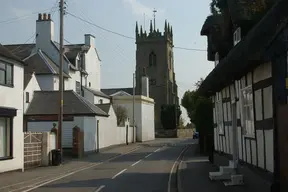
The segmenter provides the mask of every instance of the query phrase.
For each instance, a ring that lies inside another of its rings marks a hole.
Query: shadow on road
[[[40,188],[41,189],[48,188],[52,190],[59,191],[63,190],[65,188],[76,188],[80,190],[81,188],[85,189],[86,188],[96,188],[105,185],[105,191],[126,192],[136,192],[134,191],[141,192],[155,192],[167,192],[168,184],[167,182],[169,178],[169,173],[131,173],[127,172],[129,173],[124,173],[120,175],[114,179],[109,178],[95,179],[87,179],[64,182],[53,184],[49,184]],[[171,186],[174,188],[176,187],[176,175],[172,174]]]

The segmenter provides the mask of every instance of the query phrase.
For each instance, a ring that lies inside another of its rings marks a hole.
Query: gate
[[[42,140],[43,134],[40,132],[25,132],[24,135],[24,169],[26,169],[41,166],[42,146]]]

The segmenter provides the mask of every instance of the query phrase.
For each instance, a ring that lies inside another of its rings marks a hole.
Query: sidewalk
[[[25,188],[25,186],[32,185],[36,183],[41,183],[53,178],[73,172],[91,166],[96,165],[98,163],[102,162],[129,152],[135,150],[140,147],[139,143],[133,143],[135,144],[124,145],[112,147],[104,151],[99,153],[91,154],[90,155],[80,159],[71,159],[65,162],[60,166],[56,166],[42,167],[25,170],[25,172],[14,172],[4,173],[0,174],[0,192],[21,190],[21,188]]]
[[[218,166],[212,164],[208,161],[208,157],[204,157],[199,155],[197,151],[197,145],[192,145],[185,153],[182,162],[179,167],[178,173],[178,177],[179,187],[180,188],[179,192],[189,192],[193,191],[198,192],[241,192],[255,192],[253,191],[270,192],[270,187],[265,181],[250,175],[244,175],[244,186],[227,186],[229,187],[224,186],[223,182],[219,181],[211,181],[208,176],[209,176],[209,172],[219,171]],[[245,180],[249,180],[249,182],[245,182]]]

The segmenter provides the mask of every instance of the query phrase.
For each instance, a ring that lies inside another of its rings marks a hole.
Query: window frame
[[[76,81],[75,84],[75,92],[80,95],[81,95],[81,83],[78,81]],[[79,91],[77,88],[77,84],[78,82],[80,86],[79,87]]]
[[[254,124],[255,120],[254,111],[254,107],[253,92],[252,85],[249,85],[245,87],[240,89],[240,96],[239,98],[241,107],[241,123],[243,131],[243,135],[246,137],[255,138],[255,128]],[[249,102],[245,104],[243,92],[247,92],[247,90],[250,92],[251,96],[251,98],[249,98]],[[251,117],[247,118],[248,113],[247,112],[248,109],[250,112]],[[249,127],[248,125],[249,123]]]
[[[25,101],[26,103],[30,103],[30,93],[29,92],[25,92],[25,98],[26,96]]]
[[[9,136],[7,138],[9,137],[9,151],[7,155],[2,157],[0,155],[0,161],[6,160],[13,159],[13,117],[9,116],[7,116],[1,115],[0,118],[4,118],[6,122],[6,127],[5,127],[7,130],[7,126],[8,124],[9,123]],[[9,120],[9,122],[7,123],[7,120]],[[7,151],[7,148],[6,149]]]
[[[154,52],[153,50],[149,55],[149,66],[156,66],[157,62],[157,57],[155,53]]]
[[[4,71],[4,83],[1,83],[0,81],[0,85],[9,87],[13,87],[14,85],[14,65],[10,63],[6,62],[2,60],[0,60],[0,64],[3,64],[5,69],[0,68],[0,71]],[[11,68],[11,83],[7,83],[7,66],[10,66]]]

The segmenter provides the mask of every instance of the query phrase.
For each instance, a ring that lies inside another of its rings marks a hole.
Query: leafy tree
[[[180,115],[178,128],[180,129],[184,129],[185,128],[184,121],[184,120]]]
[[[187,110],[187,113],[191,123],[194,123],[197,130],[205,130],[213,128],[213,107],[212,103],[210,99],[199,95],[198,91],[197,91],[203,81],[202,77],[200,80],[195,83],[196,89],[196,90],[191,91],[189,90],[185,92],[181,101],[182,106]]]
[[[116,105],[115,108],[115,112],[117,119],[117,126],[121,126],[125,124],[125,122],[128,117],[127,113],[127,109],[125,107],[118,105]]]

